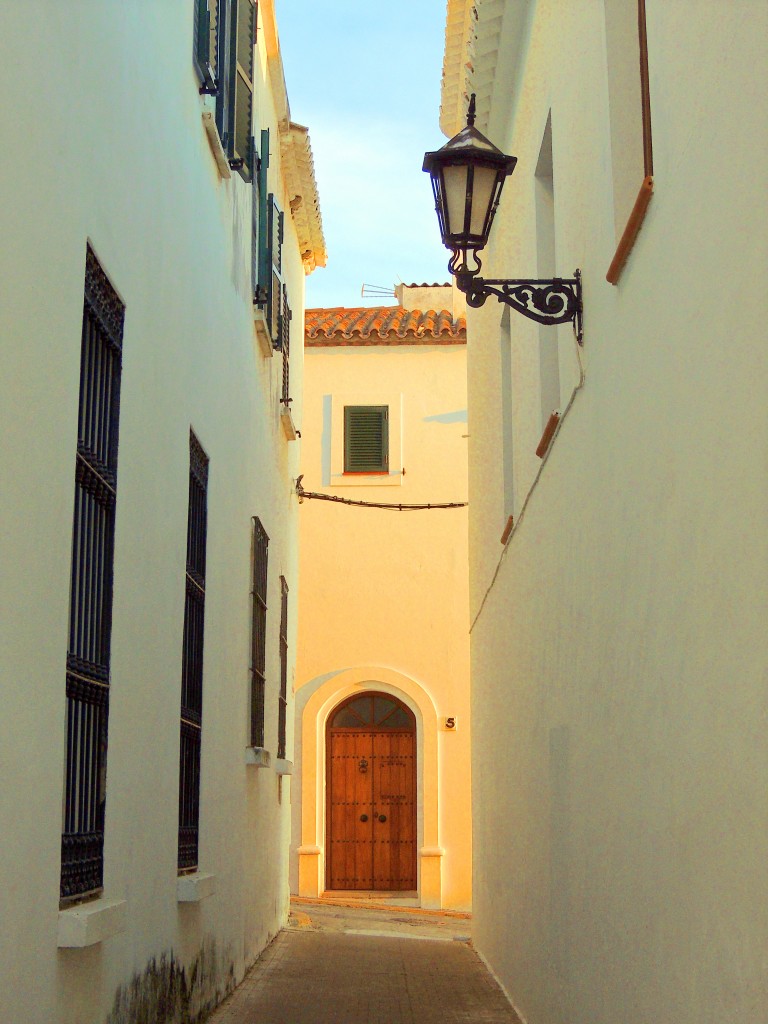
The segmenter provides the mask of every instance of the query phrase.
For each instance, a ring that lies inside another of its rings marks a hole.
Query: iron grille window
[[[196,437],[190,431],[190,458],[185,609],[183,641],[181,698],[179,804],[178,867],[182,871],[196,868],[198,861],[198,851],[203,675],[205,585],[206,560],[208,459]]]
[[[388,406],[344,406],[344,473],[388,473]]]
[[[68,643],[66,666],[66,750],[63,809],[60,896],[64,901],[101,889],[103,882],[103,852],[110,667],[113,567],[121,369],[124,308],[89,246],[86,255],[85,291],[82,330]]]
[[[290,355],[290,326],[292,315],[287,299],[287,288],[283,284],[282,293],[282,309],[280,323],[280,346],[282,353],[282,395],[281,400],[283,405],[288,408],[291,402],[289,365]]]
[[[259,519],[253,518],[252,575],[251,688],[250,745],[256,747],[264,747],[265,677],[266,649],[266,629],[268,566],[268,549],[269,539]]]
[[[280,689],[278,715],[278,743],[277,758],[285,758],[286,754],[287,689],[288,655],[287,624],[288,616],[288,588],[285,578],[280,576],[281,594],[280,637]]]

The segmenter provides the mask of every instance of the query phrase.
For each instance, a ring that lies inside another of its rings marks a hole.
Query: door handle
[[[381,822],[386,822],[387,818],[387,816],[383,814],[378,815],[378,820]]]
[[[368,820],[368,815],[363,813],[360,817],[360,821],[363,822],[367,822]]]

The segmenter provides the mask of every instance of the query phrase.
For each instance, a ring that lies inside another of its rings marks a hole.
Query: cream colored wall
[[[68,1024],[137,1020],[136,997],[150,998],[153,961],[171,957],[190,974],[196,962],[200,1001],[212,1001],[235,982],[286,918],[290,783],[269,770],[245,766],[248,737],[251,517],[259,514],[270,537],[267,738],[274,755],[277,726],[279,574],[290,582],[290,679],[296,630],[296,500],[291,487],[298,468],[298,444],[285,441],[279,419],[280,359],[265,360],[255,340],[250,291],[250,187],[238,175],[220,180],[201,122],[202,103],[192,65],[192,4],[144,4],[91,2],[65,6],[41,1],[2,8],[0,34],[13,59],[2,62],[8,144],[0,151],[0,179],[5,200],[0,211],[0,405],[3,496],[0,674],[3,702],[0,730],[2,861],[6,882],[0,914],[0,1019]],[[84,266],[87,239],[126,304],[117,499],[106,825],[104,897],[126,901],[125,929],[89,949],[57,949],[66,652]],[[176,904],[179,720],[190,425],[210,457],[200,851],[200,871],[215,874],[216,892],[198,904]],[[294,315],[293,373],[299,393],[302,357],[303,271],[289,217],[284,250]],[[258,119],[273,129],[272,188],[281,189],[275,121],[263,64],[258,89]],[[114,1003],[123,985],[123,1009]]]
[[[301,580],[296,709],[297,765],[293,802],[292,888],[309,895],[323,890],[325,722],[339,700],[363,687],[393,692],[413,708],[419,723],[419,860],[422,905],[467,908],[470,903],[470,735],[468,679],[466,508],[404,513],[306,500],[300,508]],[[466,501],[466,351],[464,346],[348,347],[306,349],[302,461],[303,487],[365,501],[406,503]],[[401,463],[391,459],[389,485],[330,486],[333,417],[342,406],[332,401],[344,395],[363,404],[388,394],[391,403],[401,396]],[[455,716],[459,727],[452,733],[444,730],[444,717]],[[301,878],[296,850],[302,848]]]
[[[753,1023],[768,1019],[768,796],[764,713],[768,648],[765,618],[768,553],[764,517],[768,494],[763,461],[766,435],[766,202],[766,7],[751,0],[728,6],[682,0],[647,4],[656,193],[618,288],[604,280],[616,243],[603,4],[541,2],[531,5],[531,36],[517,90],[495,92],[491,141],[520,159],[505,192],[484,269],[491,276],[528,277],[536,263],[533,176],[547,113],[552,112],[558,274],[584,270],[585,377],[538,480],[537,327],[511,314],[517,528],[499,566],[499,537],[506,518],[500,462],[503,417],[498,349],[502,308],[492,300],[469,320],[470,526],[474,773],[474,941],[529,1024]],[[578,380],[572,337],[559,329],[563,410]],[[502,48],[498,65],[509,78],[508,53]]]

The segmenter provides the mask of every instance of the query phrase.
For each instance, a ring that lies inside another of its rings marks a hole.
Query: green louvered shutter
[[[252,167],[253,171],[251,180],[252,190],[252,265],[251,269],[253,302],[258,304],[259,298],[258,286],[259,280],[260,236],[260,186],[261,182],[260,159],[255,138],[251,138]]]
[[[233,0],[231,19],[231,90],[229,99],[231,106],[229,160],[232,168],[240,171],[245,179],[250,181],[253,168],[251,141],[253,106],[254,51],[256,26],[256,10],[254,0]]]
[[[282,402],[287,408],[291,402],[290,391],[290,373],[289,369],[290,351],[290,325],[292,318],[292,313],[288,301],[287,287],[283,283],[282,290],[282,309],[280,321],[280,348],[282,352]]]
[[[257,235],[255,242],[257,249],[257,263],[256,268],[257,280],[255,294],[255,299],[261,307],[268,307],[269,291],[269,282],[271,278],[268,236],[268,194],[267,175],[269,164],[269,129],[262,129],[260,141],[260,155],[254,169],[254,202],[257,202],[258,210],[255,216],[258,222]]]
[[[271,337],[274,347],[279,350],[281,346],[280,328],[282,272],[282,250],[284,223],[284,215],[277,205],[274,195],[270,194],[268,198],[267,235],[268,262],[267,269],[268,276],[267,319]]]
[[[344,406],[344,471],[351,473],[375,473],[388,472],[388,406]]]
[[[215,37],[217,60],[216,124],[225,153],[230,153],[230,141],[232,133],[233,99],[234,83],[233,78],[234,70],[231,50],[232,24],[231,12],[229,6],[230,0],[216,0],[216,30]]]
[[[200,93],[215,94],[217,91],[217,58],[216,51],[217,29],[217,0],[194,0],[194,61],[200,84]]]

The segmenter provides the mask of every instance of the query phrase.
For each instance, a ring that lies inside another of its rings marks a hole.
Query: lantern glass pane
[[[494,191],[497,174],[497,168],[476,166],[474,170],[472,213],[470,227],[470,234],[474,236],[482,235],[487,222]]]
[[[464,235],[467,183],[467,167],[459,165],[448,165],[443,168],[444,206],[446,213],[446,236]]]

